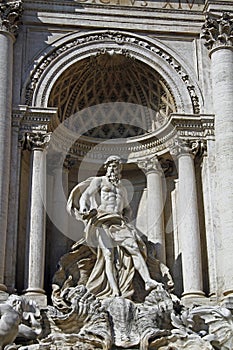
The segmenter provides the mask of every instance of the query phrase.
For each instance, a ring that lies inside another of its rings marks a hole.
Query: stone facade
[[[150,343],[145,332],[136,341],[131,333],[132,346],[139,346],[140,350],[150,349],[195,349],[195,340],[200,349],[231,349],[232,328],[228,339],[222,339],[210,321],[211,315],[222,320],[221,329],[232,324],[233,296],[233,270],[231,262],[233,247],[233,176],[233,129],[232,124],[233,98],[233,13],[231,0],[51,0],[8,0],[0,2],[0,143],[2,151],[0,157],[0,240],[0,309],[10,294],[23,295],[22,309],[28,310],[30,303],[34,313],[38,313],[36,304],[45,309],[54,302],[51,298],[53,279],[59,261],[83,235],[83,225],[67,213],[66,206],[69,194],[75,185],[92,176],[104,175],[103,162],[114,153],[123,159],[123,175],[132,211],[132,223],[155,247],[156,256],[174,281],[173,297],[163,292],[162,305],[158,303],[156,292],[143,301],[142,313],[148,308],[158,316],[166,303],[166,320],[161,321],[161,329],[173,329],[173,338]],[[113,346],[127,347],[127,342],[114,341],[104,312],[103,331],[103,345],[97,335],[90,346],[107,349]],[[46,317],[56,323],[53,334],[47,338],[49,345],[32,349],[59,349],[59,341],[55,334],[63,316],[53,311]],[[209,336],[196,338],[201,322],[190,331],[198,316],[207,323]],[[73,297],[67,294],[62,300],[71,314],[77,312]],[[120,306],[138,311],[139,306],[121,299]],[[118,303],[113,302],[103,311],[114,316]],[[179,304],[186,308],[185,315],[174,309],[175,297],[179,298]],[[6,311],[12,316],[16,310],[15,303],[8,301]],[[124,326],[132,321],[132,327],[138,322],[137,316],[133,322],[127,313]],[[73,340],[61,343],[76,350]],[[99,305],[88,303],[88,307],[99,311]],[[156,302],[161,306],[156,312],[153,308]],[[0,348],[5,346],[0,333]],[[118,325],[120,316],[113,321]],[[38,337],[36,331],[31,339]],[[193,340],[189,336],[195,333]]]

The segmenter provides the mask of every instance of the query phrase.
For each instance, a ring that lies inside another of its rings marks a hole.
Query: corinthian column
[[[213,100],[213,107],[215,115],[216,164],[216,195],[218,215],[217,217],[219,230],[216,235],[218,249],[217,256],[217,275],[218,295],[233,295],[233,270],[231,265],[233,246],[233,178],[232,174],[233,164],[233,18],[228,13],[224,13],[220,16],[207,15],[205,24],[202,28],[203,33],[201,37],[206,40],[205,44],[209,50],[209,54],[211,59],[212,86]]]
[[[145,172],[147,181],[147,231],[148,239],[156,245],[156,253],[157,257],[161,262],[165,263],[166,258],[165,249],[164,219],[163,211],[164,203],[163,199],[162,182],[162,176],[163,172],[157,156],[152,157],[138,162],[138,166]]]
[[[180,250],[182,261],[183,287],[183,297],[189,297],[204,296],[202,289],[202,282],[201,246],[198,211],[197,197],[196,182],[194,164],[194,156],[189,143],[178,143],[171,151],[172,155],[175,155],[178,159],[178,176],[179,180],[178,185],[178,198],[177,205],[178,203],[177,214],[178,236],[181,248]]]
[[[29,266],[28,275],[28,287],[25,292],[39,302],[45,303],[45,295],[43,298],[44,290],[44,277],[45,255],[45,210],[44,203],[46,196],[45,192],[46,186],[46,154],[45,149],[49,140],[49,134],[44,134],[39,133],[28,135],[28,144],[32,151],[31,158],[31,189],[30,198],[29,221],[29,249],[28,268]]]
[[[0,150],[1,148],[0,157],[0,225],[1,229],[0,238],[1,242],[0,247],[0,291],[5,291],[6,289],[4,282],[5,258],[6,233],[7,227],[8,199],[10,171],[11,133],[11,119],[12,97],[12,84],[13,62],[13,45],[17,28],[17,24],[22,11],[21,6],[21,2],[17,1],[11,1],[10,3],[0,4],[0,46],[1,50],[0,59]]]

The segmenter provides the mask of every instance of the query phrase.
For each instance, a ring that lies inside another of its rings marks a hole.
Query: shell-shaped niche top
[[[137,136],[156,130],[164,124],[171,113],[176,112],[176,107],[175,100],[169,87],[159,73],[151,67],[130,57],[123,55],[110,52],[87,58],[80,61],[73,65],[62,74],[55,84],[50,95],[49,106],[58,107],[60,121],[63,122],[68,119],[71,127],[78,130],[84,135],[94,138],[106,139],[123,138]]]

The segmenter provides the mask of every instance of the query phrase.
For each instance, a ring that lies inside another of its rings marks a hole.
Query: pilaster
[[[10,181],[9,190],[8,217],[7,231],[6,250],[7,252],[11,252],[11,254],[6,254],[5,265],[5,282],[8,289],[11,293],[16,291],[15,288],[16,266],[17,250],[18,224],[19,197],[20,175],[21,153],[21,145],[19,141],[19,132],[21,125],[22,119],[22,115],[16,111],[14,111],[12,117],[11,159]]]
[[[7,289],[4,285],[5,263],[6,240],[8,205],[10,171],[11,141],[11,122],[12,100],[12,90],[13,68],[13,45],[18,26],[19,20],[22,13],[21,1],[10,1],[12,2],[0,4],[0,46],[1,50],[0,61],[0,150],[1,148],[0,157],[0,223],[1,231],[0,238],[1,242],[0,249],[0,291],[4,291]]]

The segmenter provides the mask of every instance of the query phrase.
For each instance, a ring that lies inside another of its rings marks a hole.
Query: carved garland
[[[152,44],[148,41],[139,39],[139,38],[113,31],[106,31],[106,32],[94,34],[88,34],[80,38],[73,39],[69,41],[63,45],[53,50],[54,51],[45,56],[37,67],[33,72],[30,78],[30,82],[28,84],[26,88],[25,99],[25,104],[30,105],[32,104],[32,100],[35,89],[40,78],[49,65],[58,57],[64,53],[76,47],[82,46],[89,43],[94,42],[113,42],[118,44],[119,46],[125,44],[130,44],[144,48],[144,49],[154,53],[167,62],[174,70],[180,77],[184,83],[185,83],[192,102],[193,110],[194,114],[199,114],[200,110],[199,99],[195,90],[195,86],[192,84],[191,79],[187,73],[181,65],[169,54],[157,46]],[[121,50],[121,54],[129,56],[129,52],[126,50]],[[117,53],[120,51],[117,49]],[[114,47],[113,50],[116,50]]]

